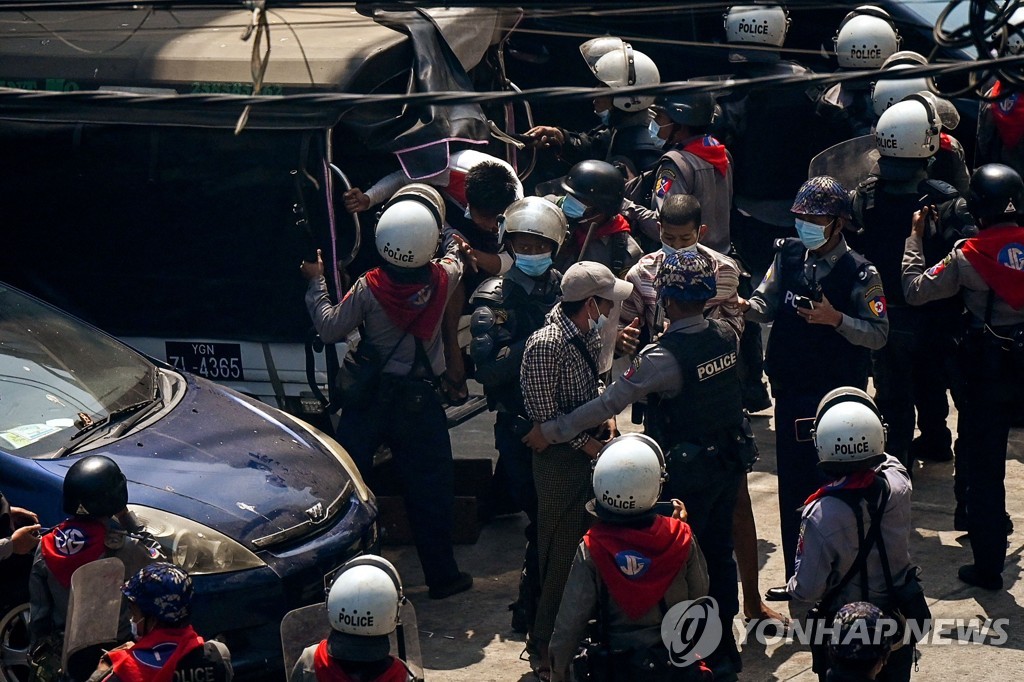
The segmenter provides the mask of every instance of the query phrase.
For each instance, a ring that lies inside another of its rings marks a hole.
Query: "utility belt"
[[[417,377],[382,374],[377,391],[376,400],[378,408],[391,409],[409,413],[420,413],[430,406],[440,401],[438,393],[440,382],[438,377]]]
[[[750,472],[759,457],[759,452],[749,419],[745,417],[739,425],[679,441],[669,447],[666,456],[666,464],[670,477],[676,469],[676,476],[692,476],[699,470],[704,473],[712,473],[716,470],[731,472],[737,468]]]
[[[1003,377],[1012,382],[1012,374],[1024,377],[1024,324],[1005,326],[984,325],[980,327],[970,327],[965,334],[962,349],[964,353],[963,359],[966,365],[993,377]]]

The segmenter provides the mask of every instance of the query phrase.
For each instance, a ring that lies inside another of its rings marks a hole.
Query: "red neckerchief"
[[[1004,98],[992,102],[990,111],[997,132],[1003,144],[1007,147],[1016,147],[1024,137],[1024,108],[1021,104],[1018,93],[1012,93]],[[991,90],[990,95],[994,98],[1000,98],[1004,87],[998,80]]]
[[[318,682],[353,682],[354,678],[350,677],[335,660],[330,657],[327,650],[327,641],[323,639],[315,651],[314,660],[314,671]],[[405,682],[408,678],[408,672],[406,667],[400,659],[393,659],[391,666],[381,675],[372,682]]]
[[[47,568],[64,588],[70,587],[72,575],[77,568],[102,557],[105,552],[106,525],[102,522],[90,518],[72,517],[59,524],[48,534],[44,535],[41,541],[41,553]]]
[[[1024,227],[1016,226],[1001,226],[981,230],[979,234],[966,240],[961,247],[963,254],[990,288],[1013,308],[1018,310],[1024,307],[1024,240]]]
[[[203,646],[205,640],[197,634],[191,626],[180,628],[165,628],[157,629],[145,635],[130,648],[111,651],[107,655],[111,662],[113,673],[124,682],[171,682],[180,660],[197,648]]]
[[[430,282],[424,285],[420,283],[400,284],[393,281],[383,268],[374,268],[366,273],[366,280],[372,294],[382,307],[392,323],[402,330],[422,340],[430,340],[437,330],[447,302],[448,274],[440,264],[432,262],[427,265],[430,269]]]
[[[726,147],[713,137],[705,134],[702,138],[693,140],[683,147],[683,151],[688,152],[708,162],[724,177],[727,172],[729,164],[728,158],[726,154]]]
[[[646,613],[663,598],[668,588],[688,559],[691,547],[692,533],[689,525],[676,519],[658,515],[649,529],[632,528],[598,521],[584,536],[584,542],[590,553],[603,581],[608,587],[610,595],[630,619],[636,620]]]
[[[601,225],[595,228],[591,237],[592,242],[603,237],[623,232],[630,232],[629,222],[620,214],[616,215]],[[575,232],[575,237],[578,248],[582,249],[587,235],[587,230],[577,229]]]
[[[852,490],[868,488],[872,485],[876,477],[876,472],[872,469],[865,471],[856,472],[838,479],[821,487],[807,498],[804,505],[808,505],[814,501],[840,490]]]
[[[940,133],[940,150],[950,151],[954,149],[953,140],[951,136],[946,133]]]

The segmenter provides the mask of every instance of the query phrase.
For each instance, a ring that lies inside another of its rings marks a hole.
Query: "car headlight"
[[[362,478],[357,467],[345,449],[334,439],[310,424],[281,411],[282,416],[287,417],[290,421],[313,437],[320,445],[330,452],[345,469],[353,483],[354,488],[357,494],[363,502],[367,502],[371,499],[372,494]]]
[[[129,504],[129,508],[159,544],[165,556],[172,562],[194,575],[214,574],[237,571],[265,566],[264,562],[252,552],[232,538],[192,520],[164,511],[149,507]]]

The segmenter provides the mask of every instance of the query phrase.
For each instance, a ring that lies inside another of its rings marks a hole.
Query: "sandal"
[[[784,637],[789,630],[791,622],[788,617],[780,615],[780,618],[766,617],[753,618],[747,617],[744,620],[748,634],[756,631],[765,637],[769,638]]]
[[[446,375],[441,375],[441,393],[445,404],[452,407],[464,405],[469,400],[469,391],[465,379],[459,382],[454,381]]]

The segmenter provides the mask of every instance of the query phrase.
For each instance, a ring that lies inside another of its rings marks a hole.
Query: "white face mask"
[[[140,631],[140,624],[134,620],[130,620],[130,627],[132,639],[137,641],[142,635]]]
[[[595,330],[599,332],[603,329],[608,319],[605,314],[601,313],[596,321],[592,318],[588,320],[589,324],[589,328],[592,332]]]
[[[694,244],[676,249],[662,242],[662,251],[668,256],[678,253],[684,253],[686,252],[697,253],[697,241]]]

